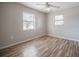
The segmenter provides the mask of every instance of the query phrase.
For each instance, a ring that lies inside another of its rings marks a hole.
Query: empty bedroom
[[[79,57],[79,2],[0,2],[0,57]]]

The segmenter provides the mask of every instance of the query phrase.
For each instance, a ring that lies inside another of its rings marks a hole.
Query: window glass
[[[35,27],[35,15],[27,13],[23,13],[23,28],[24,32],[26,30],[33,30]]]

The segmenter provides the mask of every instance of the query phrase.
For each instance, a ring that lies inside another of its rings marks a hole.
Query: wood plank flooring
[[[1,56],[8,57],[79,57],[79,42],[68,40],[51,37],[45,36],[43,37],[42,37],[32,40],[31,41],[16,45],[17,46],[13,46],[5,49],[0,50],[0,56],[3,57]]]

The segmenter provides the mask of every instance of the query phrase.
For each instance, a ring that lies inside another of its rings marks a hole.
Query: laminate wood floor
[[[41,38],[34,39],[30,41],[22,43],[23,44],[19,44],[15,46],[14,46],[4,49],[0,50],[0,56],[9,57],[79,57],[79,42],[68,40],[51,37],[45,36],[43,37],[39,37]]]

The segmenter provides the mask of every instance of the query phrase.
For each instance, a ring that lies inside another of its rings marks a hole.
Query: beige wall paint
[[[2,36],[2,25],[1,27],[2,23],[2,12],[1,14],[2,11],[1,6],[2,6],[0,2],[0,46],[2,46],[2,38],[1,40]]]
[[[73,7],[75,8],[71,8],[64,10],[55,12],[51,11],[48,15],[48,22],[47,20],[48,24],[47,22],[48,26],[47,27],[48,31],[48,35],[60,37],[74,40],[79,40],[79,7]],[[64,23],[65,24],[61,25],[58,26],[54,24],[54,17],[55,15],[59,15],[62,14],[64,15]]]
[[[27,40],[28,38],[37,37],[35,36],[45,35],[46,33],[46,22],[45,24],[46,18],[45,20],[46,16],[44,13],[42,13],[37,11],[29,8],[16,3],[0,3],[0,9],[2,9],[2,11],[0,11],[0,14],[2,18],[0,18],[0,25],[1,23],[0,28],[3,30],[0,30],[1,33],[2,31],[0,39],[0,48],[2,48],[12,44],[16,44],[15,43]],[[23,31],[23,12],[29,13],[33,13],[36,17],[36,29],[35,30]],[[13,39],[10,38],[13,37]]]

